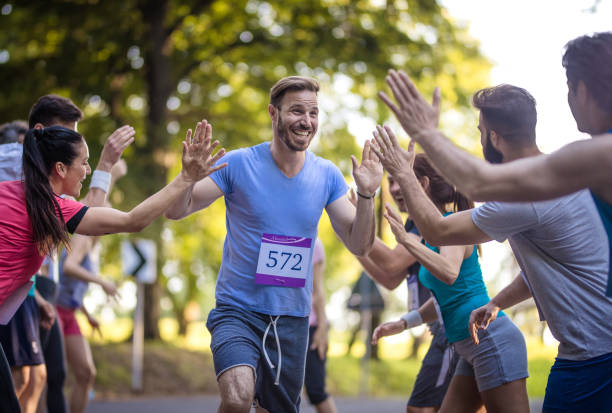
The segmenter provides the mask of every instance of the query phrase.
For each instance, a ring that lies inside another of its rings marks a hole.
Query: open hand
[[[105,280],[100,281],[100,285],[106,294],[108,298],[114,299],[116,301],[121,298],[117,287],[113,282]]]
[[[39,317],[40,326],[45,329],[50,329],[55,321],[56,315],[55,310],[52,304],[45,300],[40,300],[42,301],[38,301]]]
[[[197,123],[195,132],[192,137],[192,129],[188,130],[183,144],[182,167],[181,173],[189,182],[196,182],[204,178],[213,172],[227,166],[227,162],[216,166],[212,166],[225,154],[225,149],[219,150],[215,155],[211,157],[212,153],[219,144],[218,140],[211,143],[212,137],[212,126],[205,120]]]
[[[407,151],[401,148],[394,134],[388,126],[383,127],[377,124],[377,129],[373,133],[377,146],[372,146],[372,150],[380,161],[384,168],[393,178],[402,173],[413,173],[413,168],[415,156],[414,141],[411,141]]]
[[[407,241],[410,234],[406,231],[400,215],[389,203],[385,203],[385,211],[383,215],[387,220],[393,233],[395,237],[397,242],[401,244]]]
[[[363,148],[361,165],[353,155],[351,158],[353,166],[353,174],[357,187],[357,191],[363,195],[368,196],[373,196],[380,185],[383,174],[383,168],[378,158],[372,150],[372,141],[366,141]]]
[[[418,140],[420,132],[433,129],[437,130],[440,110],[440,92],[439,87],[435,89],[433,97],[432,104],[428,103],[419,92],[414,84],[405,72],[401,71],[390,70],[386,80],[399,106],[395,103],[383,92],[379,92],[379,96],[390,109],[391,109],[406,132],[412,138]]]
[[[400,333],[406,329],[406,326],[404,321],[400,319],[400,320],[389,322],[384,323],[380,325],[374,330],[371,342],[372,345],[377,345],[379,339],[385,336],[394,335]]]
[[[128,125],[124,125],[113,132],[106,141],[101,153],[99,163],[97,168],[105,171],[110,172],[112,168],[119,160],[123,152],[134,140],[135,131],[134,128]]]
[[[310,350],[315,350],[316,348],[319,357],[322,361],[325,357],[327,352],[328,346],[328,334],[326,326],[318,325],[313,335],[311,344],[310,345]]]
[[[498,314],[501,308],[494,304],[490,300],[490,302],[472,311],[470,315],[468,329],[475,345],[478,345],[479,341],[478,334],[478,329],[484,329],[488,328],[489,324],[496,319]]]
[[[87,317],[88,322],[92,329],[92,335],[93,335],[97,332],[100,338],[102,338],[102,333],[100,327],[100,323],[92,316],[88,314]]]

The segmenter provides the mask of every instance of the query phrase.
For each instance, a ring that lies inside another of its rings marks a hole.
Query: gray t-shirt
[[[512,203],[488,202],[472,211],[472,220],[478,227],[492,238],[500,242],[508,239],[522,271],[522,276],[532,293],[542,321],[546,320],[553,335],[560,343],[558,357],[571,360],[583,360],[612,352],[612,299],[605,295],[610,259],[607,236],[592,198],[588,191],[584,190],[567,196],[547,201],[530,203]]]

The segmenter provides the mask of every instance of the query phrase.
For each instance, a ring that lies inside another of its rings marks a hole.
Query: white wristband
[[[417,310],[413,310],[408,313],[404,314],[401,318],[406,324],[406,329],[409,329],[417,326],[423,323],[423,322],[422,318],[420,314]]]
[[[90,188],[98,188],[102,190],[107,193],[109,192],[111,180],[111,174],[108,172],[97,170],[95,170],[92,175],[90,186]]]

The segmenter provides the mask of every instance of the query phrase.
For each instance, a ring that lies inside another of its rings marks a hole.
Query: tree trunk
[[[150,195],[167,184],[167,174],[166,167],[156,153],[162,153],[168,147],[168,142],[166,130],[167,118],[166,102],[170,94],[170,70],[168,56],[164,54],[164,47],[166,42],[165,23],[168,7],[167,0],[153,0],[141,3],[141,10],[147,27],[146,44],[143,52],[145,61],[146,85],[148,101],[148,111],[145,122],[146,128],[146,143],[143,148],[138,148],[140,159],[146,160],[146,164],[139,165],[147,172],[141,176],[149,176],[150,179],[142,183],[143,189]],[[158,282],[145,286],[145,339],[160,339],[158,324],[160,315],[159,301],[160,297],[160,286]],[[162,226],[159,222],[150,227],[146,232],[155,240],[158,252],[157,265],[159,275],[164,260],[160,237]]]

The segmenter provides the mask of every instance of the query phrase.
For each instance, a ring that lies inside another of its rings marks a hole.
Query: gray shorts
[[[447,340],[444,329],[439,322],[435,322],[430,327],[433,337],[428,352],[423,360],[421,368],[418,374],[409,400],[407,404],[414,407],[440,407],[455,371],[458,360],[458,358],[452,347]]]
[[[516,380],[528,377],[527,351],[524,338],[517,326],[505,315],[493,321],[486,330],[479,330],[478,334],[480,342],[477,346],[473,344],[471,337],[454,343],[455,350],[461,356],[454,375],[471,376],[475,378],[479,392],[492,389]]]

